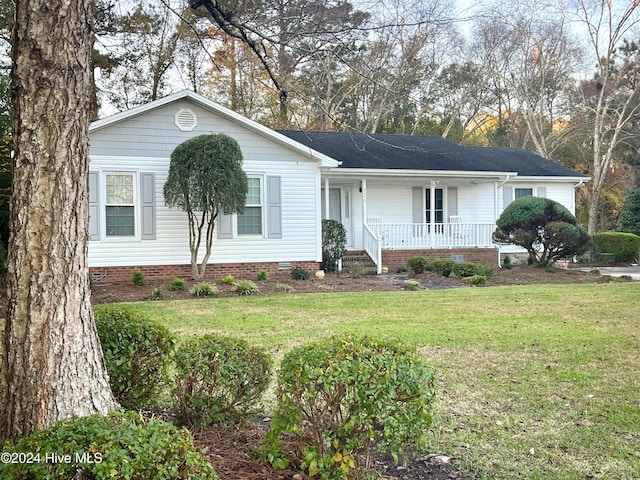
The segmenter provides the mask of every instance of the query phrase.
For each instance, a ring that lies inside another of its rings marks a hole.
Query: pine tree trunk
[[[91,112],[91,69],[90,55],[94,2],[90,0],[18,0],[16,6],[16,26],[13,36],[13,64],[12,79],[15,150],[11,206],[8,278],[9,294],[8,312],[4,335],[4,354],[2,368],[2,408],[0,418],[0,440],[13,441],[64,418],[109,412],[117,407],[110,389],[91,308],[87,261],[88,213],[88,129]]]

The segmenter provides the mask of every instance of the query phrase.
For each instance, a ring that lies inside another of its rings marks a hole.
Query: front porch
[[[381,273],[384,253],[388,251],[415,251],[415,255],[420,255],[419,251],[438,251],[440,258],[445,254],[451,255],[463,250],[480,249],[495,252],[496,246],[492,241],[492,234],[495,229],[495,223],[417,223],[399,224],[381,223],[374,219],[368,219],[363,227],[364,237],[364,250],[376,266],[377,274]]]

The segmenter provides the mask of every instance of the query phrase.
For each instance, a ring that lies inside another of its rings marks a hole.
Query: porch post
[[[367,189],[366,179],[361,179],[360,184],[360,188],[362,195],[362,224],[365,225],[367,224],[367,194],[366,187]],[[362,231],[363,239],[363,246],[365,241],[364,239],[365,233],[363,227]]]
[[[329,178],[325,177],[324,185],[325,197],[324,201],[325,203],[325,219],[327,219],[331,218],[329,209],[330,207],[329,196],[330,198],[329,191]]]
[[[435,216],[435,207],[436,195],[435,191],[436,187],[436,182],[433,180],[431,180],[430,185],[430,223],[429,227],[430,233],[430,242],[432,247],[436,244],[435,228],[436,221]]]

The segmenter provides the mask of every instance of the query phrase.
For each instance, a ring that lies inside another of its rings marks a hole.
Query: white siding
[[[189,138],[206,133],[225,133],[239,141],[244,157],[244,169],[248,174],[280,176],[282,193],[282,239],[268,239],[263,237],[238,236],[232,239],[220,239],[214,234],[211,263],[319,261],[320,221],[317,215],[319,171],[316,163],[262,136],[232,122],[218,117],[184,99],[141,115],[95,131],[91,132],[91,171],[120,171],[155,172],[156,185],[156,240],[127,240],[102,237],[101,241],[91,241],[89,245],[89,266],[134,266],[190,263],[186,213],[169,209],[164,205],[163,186],[166,181],[171,153],[175,147]],[[174,115],[181,108],[189,108],[198,116],[198,126],[191,132],[179,131],[174,122]],[[204,241],[200,253],[204,256]]]
[[[508,182],[500,190],[500,208],[499,212],[501,213],[507,205],[505,205],[504,196],[504,189],[523,188],[532,188],[534,192],[534,196],[538,194],[538,189],[543,188],[545,192],[545,198],[551,199],[560,203],[568,209],[571,213],[575,215],[575,183],[565,182],[547,182],[530,180],[532,181]]]

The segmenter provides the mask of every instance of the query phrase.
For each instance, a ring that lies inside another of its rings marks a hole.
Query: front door
[[[325,211],[325,189],[322,190],[322,217],[341,222],[345,227],[347,238],[347,248],[353,247],[352,220],[351,190],[348,188],[336,188],[329,188],[329,214],[327,215]]]

